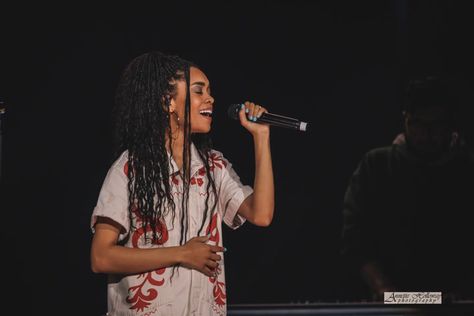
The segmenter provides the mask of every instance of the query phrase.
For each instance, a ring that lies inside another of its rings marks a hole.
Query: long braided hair
[[[128,186],[130,233],[137,229],[133,223],[133,212],[138,212],[142,220],[142,227],[145,233],[145,242],[155,242],[161,238],[160,223],[170,210],[174,224],[176,209],[171,189],[170,176],[175,170],[171,170],[166,145],[168,141],[172,158],[172,143],[169,108],[171,100],[177,93],[176,82],[186,80],[186,94],[184,124],[183,166],[181,172],[183,183],[183,195],[179,222],[181,227],[180,246],[187,242],[188,222],[188,211],[190,176],[191,144],[193,142],[206,169],[207,189],[203,220],[197,235],[200,234],[206,222],[214,213],[217,201],[217,192],[210,165],[211,140],[208,134],[191,134],[190,125],[190,98],[189,94],[190,66],[198,68],[192,63],[177,56],[165,55],[159,52],[149,52],[137,57],[129,63],[122,75],[116,95],[115,124],[117,155],[128,150]],[[211,192],[214,197],[214,204],[209,205]],[[147,234],[151,230],[151,239]]]

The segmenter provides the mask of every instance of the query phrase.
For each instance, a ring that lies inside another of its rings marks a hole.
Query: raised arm
[[[239,113],[241,125],[245,128],[252,134],[254,142],[255,160],[255,165],[254,192],[244,200],[239,209],[238,213],[252,223],[259,226],[268,226],[272,222],[274,211],[274,183],[270,144],[270,129],[268,125],[264,124],[257,124],[249,120],[253,117],[257,118],[263,113],[268,111],[264,108],[251,102],[246,102]],[[247,119],[246,110],[249,118]]]

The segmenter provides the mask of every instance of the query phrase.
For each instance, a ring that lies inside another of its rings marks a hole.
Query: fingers
[[[211,260],[209,260],[206,262],[206,266],[212,270],[213,270],[218,267],[219,264],[215,261]]]
[[[246,108],[244,104],[243,103],[239,112],[239,118],[242,125],[247,124],[249,120],[247,118],[247,114],[249,110]]]
[[[211,251],[214,253],[221,252],[225,252],[225,248],[224,247],[216,246],[210,246]]]
[[[203,273],[207,276],[210,277],[214,276],[214,272],[209,268],[207,266],[205,267],[200,271]]]
[[[249,121],[254,122],[260,117],[263,113],[268,112],[265,108],[259,105],[248,101],[244,103],[245,113],[247,114],[246,119],[247,117]],[[243,112],[242,110],[241,113]]]
[[[203,246],[207,247],[212,253],[223,252],[227,251],[226,250],[224,247],[213,245],[206,244],[210,237],[208,236],[202,236],[198,237],[195,237],[189,240],[188,243],[197,242],[205,244]]]
[[[248,117],[250,121],[256,121],[257,117],[256,116],[256,105],[254,103],[246,101],[245,104],[246,109],[248,109],[247,117]]]
[[[219,263],[215,261],[211,260],[208,260],[205,264],[200,270],[201,272],[210,277],[212,277],[216,276],[217,269],[219,265]]]
[[[221,256],[218,255],[213,253],[213,254],[210,255],[209,258],[214,261],[220,261],[222,259]]]
[[[221,255],[216,254],[225,251],[225,248],[220,246],[211,245],[207,243],[210,237],[208,236],[201,236],[190,239],[185,247],[190,250],[187,253],[186,258],[183,265],[189,268],[197,270],[210,277],[215,277],[217,269],[219,265],[219,261],[222,260]]]
[[[189,242],[199,242],[204,243],[208,241],[210,237],[208,234],[207,236],[203,236],[195,237],[189,240]]]
[[[253,112],[252,117],[253,117],[253,121],[255,121],[267,110],[261,106],[256,104],[253,108]]]

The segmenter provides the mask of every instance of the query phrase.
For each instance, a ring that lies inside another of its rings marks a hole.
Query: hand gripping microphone
[[[301,121],[297,119],[275,114],[271,113],[264,113],[253,123],[261,123],[268,124],[272,126],[282,127],[284,128],[295,129],[299,131],[307,131],[308,123]],[[228,116],[235,120],[239,120],[239,112],[243,104],[231,104],[228,109]]]

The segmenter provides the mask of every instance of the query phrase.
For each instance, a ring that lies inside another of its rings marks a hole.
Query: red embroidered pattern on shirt
[[[155,308],[155,309],[151,311],[144,314],[143,316],[149,316],[156,313],[157,312],[157,308]]]
[[[216,276],[214,277],[209,277],[209,281],[214,284],[213,293],[215,304],[221,307],[225,306],[226,302],[226,294],[225,283],[218,280],[218,275],[222,274],[222,270],[220,266],[219,265],[216,269]]]
[[[190,183],[191,185],[195,185],[197,184],[198,186],[202,186],[204,182],[203,179],[198,177],[199,178],[193,177],[190,179]]]
[[[227,162],[222,159],[224,158],[220,155],[215,153],[212,153],[209,158],[209,168],[210,172],[214,171],[215,167],[222,169],[226,167],[227,166]],[[196,176],[191,177],[190,182],[191,185],[197,185],[200,187],[204,184],[204,180],[203,179],[206,174],[206,169],[205,167],[201,167],[198,171],[198,175]],[[179,185],[179,180],[176,175],[172,175],[171,178],[172,183],[176,185]]]
[[[156,287],[161,286],[165,283],[164,278],[159,279],[155,278],[153,274],[160,275],[164,273],[166,269],[162,268],[154,271],[141,274],[137,278],[139,279],[144,278],[140,285],[133,286],[128,289],[128,295],[126,299],[127,303],[132,304],[130,308],[132,310],[142,311],[150,305],[152,301],[158,297],[158,291],[154,288],[148,288],[145,292],[143,288],[147,285],[156,286]]]
[[[127,161],[124,165],[124,170],[123,170],[126,176],[128,176],[128,170],[129,162]]]
[[[217,213],[215,213],[212,217],[210,222],[206,230],[206,234],[210,234],[210,239],[208,239],[216,244],[214,245],[218,245],[220,240],[220,236],[219,231],[217,227]]]
[[[223,159],[222,155],[220,155],[216,153],[212,153],[209,160],[210,162],[212,172],[214,170],[214,166],[218,167],[220,169],[224,169],[222,168],[227,167],[227,162],[224,160]]]
[[[132,212],[135,216],[136,225],[141,227],[134,231],[132,238],[132,244],[134,248],[138,248],[138,243],[140,239],[145,236],[145,231],[142,224],[143,220],[142,216],[136,206],[133,206]],[[162,219],[157,219],[156,223],[156,227],[158,239],[152,244],[160,245],[164,244],[168,239],[169,236],[167,226],[166,228],[166,223],[164,223]],[[152,228],[149,223],[146,227],[146,234],[152,232]]]
[[[158,297],[158,291],[152,287],[145,290],[146,285],[157,287],[162,286],[165,282],[164,278],[159,279],[157,276],[161,275],[165,272],[166,268],[162,268],[156,270],[138,275],[138,279],[143,278],[143,282],[139,285],[133,286],[128,289],[128,295],[126,299],[127,303],[132,304],[130,308],[132,310],[142,311],[150,305],[152,301]],[[153,244],[160,245],[164,244],[168,240],[169,234],[165,223],[161,220],[157,220],[156,224],[156,228],[159,233],[158,238]],[[132,238],[132,246],[137,249],[139,241],[146,234],[152,231],[151,225],[147,225],[146,230],[142,227],[134,231]],[[141,225],[143,221],[142,217],[137,208],[135,207],[132,211],[134,214],[136,219],[137,225]]]
[[[214,302],[218,310],[214,310],[217,312],[222,312],[222,310],[225,306],[226,302],[226,294],[225,283],[218,280],[218,276],[223,272],[220,265],[216,269],[216,273],[214,277],[209,277],[209,280],[214,286],[213,290]],[[212,216],[210,223],[207,228],[206,231],[207,234],[211,234],[209,240],[213,242],[218,245],[220,240],[220,236],[219,231],[217,225],[217,213]]]

